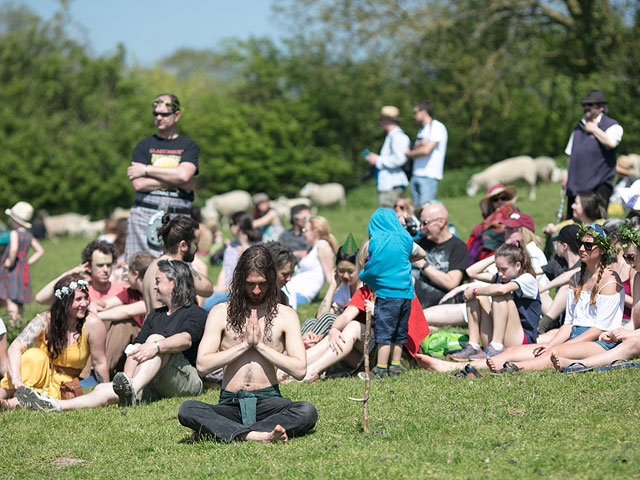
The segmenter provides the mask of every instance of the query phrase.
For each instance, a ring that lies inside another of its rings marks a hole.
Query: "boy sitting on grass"
[[[422,259],[426,256],[424,250],[414,243],[408,232],[404,229],[393,210],[379,208],[372,215],[368,226],[369,240],[369,258],[360,274],[360,279],[376,293],[374,316],[374,331],[377,348],[377,365],[371,371],[371,378],[376,379],[399,375],[401,371],[400,363],[403,343],[407,342],[408,332],[408,322],[411,306],[411,299],[415,297],[410,262]]]

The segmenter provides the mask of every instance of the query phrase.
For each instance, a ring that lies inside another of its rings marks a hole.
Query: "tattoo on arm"
[[[189,267],[191,268],[191,272],[194,277],[198,280],[201,280],[201,276],[193,267]]]
[[[42,331],[42,323],[37,317],[32,319],[29,323],[18,336],[16,339],[17,340],[27,347],[31,345]]]
[[[104,383],[104,379],[103,379],[102,375],[94,370],[94,373],[96,378],[99,384],[100,383]]]

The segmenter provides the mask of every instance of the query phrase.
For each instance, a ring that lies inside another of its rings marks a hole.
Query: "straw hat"
[[[389,105],[381,107],[379,121],[386,121],[396,123],[400,122],[399,110],[397,107]]]
[[[514,200],[517,196],[517,189],[513,186],[505,186],[501,184],[497,184],[490,187],[487,191],[486,195],[480,200],[479,204],[482,212],[490,212],[490,205],[492,197],[496,196],[502,193],[507,193],[511,197],[510,200]]]
[[[22,226],[26,228],[31,228],[30,220],[32,219],[34,211],[33,207],[29,203],[24,201],[20,201],[14,205],[11,209],[6,209],[5,214]]]
[[[627,175],[632,175],[635,173],[633,167],[633,163],[630,157],[626,155],[622,155],[616,159],[616,172],[620,174]]]

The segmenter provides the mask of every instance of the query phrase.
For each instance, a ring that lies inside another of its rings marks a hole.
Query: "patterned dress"
[[[15,263],[12,268],[8,269],[4,267],[4,261],[9,255],[9,245],[5,250],[0,261],[0,299],[4,300],[9,299],[21,304],[27,304],[33,302],[33,295],[30,280],[27,255],[32,241],[32,237],[31,233],[27,231],[17,230],[19,239],[18,244],[18,251]]]

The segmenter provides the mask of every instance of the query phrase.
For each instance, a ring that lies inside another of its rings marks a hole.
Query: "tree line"
[[[445,169],[478,168],[510,156],[525,154],[561,157],[571,129],[581,114],[579,101],[590,88],[601,88],[607,96],[610,113],[626,130],[619,152],[640,152],[640,86],[640,12],[636,1],[624,0],[423,0],[290,0],[276,3],[278,17],[291,34],[279,43],[263,38],[228,42],[209,50],[179,50],[152,68],[127,67],[124,46],[111,56],[94,57],[85,46],[65,35],[66,11],[45,22],[27,9],[6,4],[0,22],[0,81],[4,88],[0,119],[3,149],[0,197],[4,206],[23,199],[52,213],[69,210],[104,217],[116,206],[130,206],[134,194],[125,173],[136,141],[153,132],[150,101],[158,92],[176,92],[183,106],[181,133],[196,140],[201,148],[200,173],[196,178],[199,199],[236,188],[277,195],[295,196],[304,183],[337,181],[353,188],[366,168],[359,155],[363,148],[378,149],[383,139],[375,121],[381,105],[394,104],[402,110],[402,128],[412,137],[417,128],[411,117],[412,103],[424,99],[434,104],[435,116],[447,126],[450,135]]]

